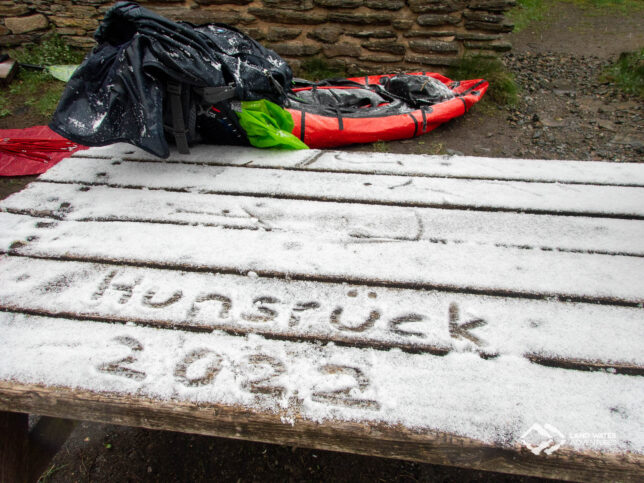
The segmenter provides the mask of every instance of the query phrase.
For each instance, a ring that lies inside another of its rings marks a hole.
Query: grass
[[[604,13],[609,10],[615,12],[627,15],[633,12],[644,10],[644,2],[641,0],[562,0],[571,3],[585,9],[594,9],[599,10],[598,14]]]
[[[543,0],[517,0],[517,6],[509,11],[506,15],[509,20],[515,25],[514,31],[517,32],[524,30],[531,23],[543,20],[548,9],[547,3]]]
[[[40,65],[75,64],[80,64],[85,56],[84,51],[68,46],[60,36],[54,34],[46,37],[38,44],[10,51],[10,56],[21,63]]]
[[[65,84],[55,79],[45,71],[31,70],[21,67],[16,77],[8,88],[0,91],[0,118],[5,117],[12,114],[12,104],[18,103],[31,107],[44,116],[50,116],[54,112],[64,88]],[[84,51],[68,46],[59,36],[50,35],[37,45],[16,49],[9,52],[10,56],[20,63],[38,65],[77,64],[81,63],[84,57]]]
[[[448,76],[454,79],[471,79],[482,78],[488,81],[490,85],[486,95],[483,100],[489,99],[499,105],[515,105],[518,101],[518,88],[515,82],[513,74],[508,71],[503,63],[499,58],[479,55],[464,56],[457,64],[449,69]]]
[[[600,78],[602,81],[614,83],[627,93],[634,94],[644,99],[644,47],[638,51],[622,53],[616,62],[610,66],[601,74]]]
[[[63,465],[58,466],[56,465],[52,465],[46,472],[42,474],[38,480],[38,483],[44,483],[48,481],[51,477],[52,475],[61,470],[67,466],[69,465],[65,464]]]
[[[520,32],[533,23],[544,20],[547,13],[553,5],[555,0],[517,0],[517,6],[507,13],[507,18],[515,24],[514,32]],[[607,13],[617,13],[623,15],[627,15],[644,10],[644,1],[640,0],[559,0],[559,1],[573,4],[583,9],[589,15],[603,15]]]
[[[385,153],[389,152],[389,148],[388,143],[382,140],[380,140],[375,142],[372,145],[373,152],[376,152]]]

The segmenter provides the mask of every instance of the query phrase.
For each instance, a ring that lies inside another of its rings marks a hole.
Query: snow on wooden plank
[[[201,145],[191,148],[191,154],[171,153],[168,162],[195,163],[224,166],[242,166],[268,168],[279,168],[303,170],[419,176],[531,181],[631,186],[644,186],[644,165],[635,163],[590,162],[538,160],[460,156],[409,155],[390,153],[373,153],[315,150],[301,151],[262,150],[232,146],[211,146]],[[160,161],[158,158],[128,144],[118,144],[75,153],[73,157],[107,158],[148,161]]]
[[[526,357],[539,363],[556,363],[562,361],[587,361],[572,368],[584,369],[601,368],[632,373],[637,366],[644,375],[644,355],[641,344],[644,333],[644,313],[641,309],[463,294],[276,279],[207,273],[194,273],[125,266],[29,259],[21,257],[0,257],[0,309],[25,313],[35,313],[112,322],[134,322],[144,325],[207,332],[217,329],[236,334],[262,334],[272,338],[340,343],[385,349],[394,347],[442,356],[452,352],[474,352],[486,357],[508,356]]]
[[[407,207],[363,205],[359,204],[280,199],[259,199],[251,197],[112,188],[103,186],[87,187],[71,184],[32,183],[28,188],[0,203],[0,210],[18,214],[29,214],[36,217],[82,221],[137,221],[183,225],[199,225],[229,228],[305,234],[318,238],[320,233],[344,243],[384,243],[401,241],[424,240],[440,243],[470,243],[512,247],[644,256],[644,221],[490,212]]]
[[[97,392],[107,392],[192,401],[199,404],[220,404],[280,414],[284,422],[295,424],[298,419],[323,422],[329,420],[397,424],[416,430],[433,430],[465,436],[502,447],[516,447],[534,422],[546,421],[564,434],[610,433],[609,439],[562,438],[565,449],[644,452],[644,416],[640,407],[644,389],[644,378],[605,373],[572,371],[539,366],[511,355],[485,360],[472,353],[451,353],[441,358],[426,354],[409,354],[397,350],[385,351],[267,339],[254,335],[240,337],[218,332],[204,334],[97,323],[0,313],[0,328],[5,344],[0,356],[0,379],[88,389]]]
[[[577,300],[636,305],[644,302],[644,257],[635,257],[520,249],[472,244],[444,244],[423,240],[414,241],[404,240],[388,243],[345,243],[321,233],[316,237],[294,233],[224,229],[216,227],[163,225],[149,223],[115,222],[40,221],[30,216],[0,213],[0,251],[36,257],[80,259],[99,261],[123,261],[137,264],[239,273],[255,272],[264,275],[328,281],[342,281],[484,293],[509,294],[531,297],[555,296]]]
[[[121,187],[144,187],[153,189],[256,196],[414,206],[464,208],[487,210],[522,211],[538,213],[578,214],[630,218],[644,218],[644,189],[628,187],[470,180],[439,178],[410,178],[394,176],[292,171],[269,169],[256,170],[247,168],[206,166],[159,163],[122,162],[98,159],[89,159],[82,163],[71,157],[56,166],[39,178],[48,181],[70,183],[83,183]]]
[[[123,160],[139,156],[132,148],[112,147],[89,151],[102,159],[70,158],[48,172],[43,181],[0,204],[0,335],[0,390],[4,400],[19,401],[13,388],[39,387],[136,401],[150,398],[142,417],[156,418],[155,404],[214,410],[216,423],[246,415],[294,431],[282,439],[275,430],[267,441],[297,441],[303,424],[312,435],[322,435],[329,428],[350,427],[348,440],[370,442],[393,450],[412,435],[414,452],[442,437],[425,460],[443,462],[451,438],[469,438],[476,450],[499,448],[524,462],[534,456],[521,446],[536,422],[561,431],[561,454],[592,455],[603,467],[621,451],[624,468],[642,468],[644,415],[640,407],[644,392],[644,261],[642,244],[644,205],[640,168],[588,163],[397,157],[315,152],[274,152],[211,148],[165,162]],[[93,414],[114,422],[113,406],[105,404]],[[56,402],[41,405],[45,412],[67,415]],[[233,437],[257,438],[253,433],[234,429]],[[601,439],[580,437],[586,434],[609,435]],[[336,447],[356,451],[355,443]],[[570,471],[570,460],[556,462]],[[169,424],[154,427],[186,430]],[[544,468],[531,460],[525,467]]]

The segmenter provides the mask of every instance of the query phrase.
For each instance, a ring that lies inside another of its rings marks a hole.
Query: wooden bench
[[[642,480],[644,469],[644,165],[311,151],[279,152],[204,146],[162,162],[125,144],[79,152],[0,205],[0,408],[4,413],[4,462],[26,432],[25,413],[312,447],[487,470],[578,480]]]

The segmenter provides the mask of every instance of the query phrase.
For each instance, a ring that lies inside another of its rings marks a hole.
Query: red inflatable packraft
[[[429,132],[441,124],[466,113],[484,95],[489,85],[484,79],[460,81],[453,81],[437,73],[418,72],[409,74],[393,74],[331,80],[294,87],[293,92],[296,97],[307,96],[300,102],[292,102],[286,107],[293,117],[294,125],[293,133],[312,148],[328,148],[357,143],[367,143],[410,138]],[[410,76],[420,76],[414,80],[429,79],[437,80],[452,93],[436,103],[422,102],[419,95],[411,99],[393,94],[389,84],[391,80],[403,77],[408,80]],[[352,97],[348,104],[343,100],[348,96]]]

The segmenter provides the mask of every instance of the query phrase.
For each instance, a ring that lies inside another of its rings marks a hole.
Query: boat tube
[[[441,124],[466,113],[484,95],[489,85],[484,79],[453,81],[439,73],[417,72],[406,74],[390,74],[340,79],[328,79],[317,83],[296,79],[285,107],[293,117],[294,125],[293,133],[311,148],[329,148],[351,144],[412,138],[431,131]]]

